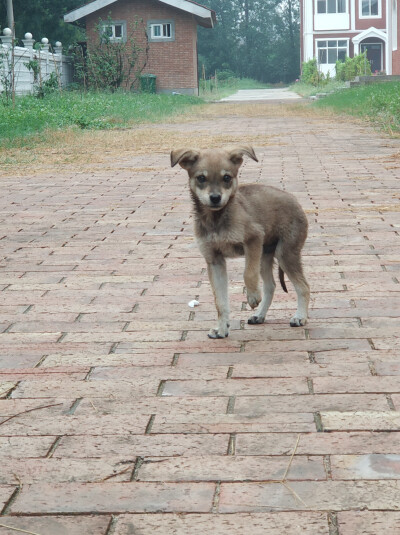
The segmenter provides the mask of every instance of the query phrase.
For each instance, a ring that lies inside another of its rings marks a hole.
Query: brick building
[[[186,94],[198,94],[197,43],[197,24],[212,29],[216,20],[215,12],[190,0],[95,0],[64,15],[64,20],[71,23],[84,20],[86,25],[87,41],[88,47],[95,46],[99,39],[97,30],[100,20],[104,24],[104,28],[112,41],[126,41],[138,20],[142,26],[142,32],[137,32],[139,43],[143,49],[147,49],[147,57],[139,58],[139,66],[145,65],[143,73],[157,75],[157,92],[178,92]]]
[[[352,57],[366,50],[368,59],[373,73],[385,71],[387,75],[400,74],[400,11],[397,6],[397,0],[300,0],[301,14],[301,61],[307,61],[313,57],[317,58],[320,70],[325,74],[335,75],[335,66],[336,60],[344,60],[345,56]]]

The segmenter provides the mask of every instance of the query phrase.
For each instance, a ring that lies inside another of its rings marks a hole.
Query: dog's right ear
[[[191,149],[179,149],[171,151],[171,167],[174,167],[178,162],[180,166],[188,171],[192,167],[199,157],[199,151]]]

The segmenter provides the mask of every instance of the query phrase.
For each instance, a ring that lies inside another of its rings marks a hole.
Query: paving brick
[[[373,430],[400,430],[400,412],[390,411],[367,411],[345,412],[333,412],[321,412],[322,424],[325,430],[364,430],[368,429]]]
[[[305,481],[299,482],[294,481],[290,483],[290,488],[280,483],[222,483],[220,495],[219,513],[272,511],[276,509],[295,510],[351,510],[368,508],[378,510],[397,509],[400,497],[400,481],[336,481],[314,482]]]
[[[141,378],[158,378],[159,380],[192,379],[201,379],[205,380],[220,379],[225,379],[228,372],[228,366],[224,367],[195,367],[191,368],[187,367],[183,369],[169,366],[154,366],[132,367],[123,367],[99,366],[94,368],[90,375],[90,381],[118,381],[122,376],[126,382],[130,380],[134,381]]]
[[[104,399],[98,398],[95,401],[84,399],[78,404],[74,412],[75,416],[84,415],[91,415],[95,412],[102,414],[111,414],[116,415],[120,414],[129,415],[136,413],[150,415],[165,415],[172,414],[176,415],[195,414],[199,417],[205,417],[214,413],[226,413],[228,401],[223,397],[196,397],[192,398],[158,397],[142,397],[137,399],[131,400]]]
[[[138,474],[138,480],[143,481],[245,481],[251,480],[260,481],[282,479],[288,466],[290,457],[274,457],[260,456],[256,457],[236,456],[221,456],[223,457],[213,456],[183,457],[175,458],[146,458],[140,468]],[[326,480],[326,475],[322,457],[306,458],[308,457],[300,456],[295,458],[287,475],[287,480]]]
[[[368,454],[378,452],[386,454],[398,454],[398,446],[400,438],[400,432],[390,432],[358,431],[354,432],[305,433],[300,435],[300,439],[296,453],[300,455],[329,455]],[[298,435],[294,433],[238,433],[236,437],[236,455],[284,455],[294,450]]]
[[[0,484],[4,484],[15,485],[20,481],[22,485],[37,483],[85,482],[100,482],[104,480],[121,481],[129,481],[134,468],[135,458],[122,461],[118,459],[66,459],[52,458],[40,459],[36,458],[11,460],[4,456],[4,462],[0,470]]]
[[[230,515],[212,514],[151,514],[121,515],[118,520],[116,528],[115,535],[129,535],[140,529],[141,535],[158,535],[171,534],[184,535],[188,533],[198,533],[222,535],[236,535],[247,533],[254,535],[279,535],[283,534],[289,535],[329,535],[329,530],[326,515],[321,513],[302,513],[284,512],[282,513],[255,513],[251,514],[239,513]]]
[[[202,417],[195,412],[187,415],[156,416],[152,429],[152,433],[224,433],[247,432],[287,432],[291,431],[304,432],[315,430],[315,423],[313,414],[309,413],[295,413],[277,414],[269,413],[263,416],[234,414],[210,414]]]
[[[239,396],[235,399],[234,410],[234,414],[244,414],[258,416],[276,412],[286,413],[332,411],[340,411],[379,410],[384,411],[389,408],[387,398],[384,394],[310,394],[309,395],[261,396]]]
[[[354,456],[349,455],[343,456],[331,456],[331,461],[332,475],[333,479],[347,479],[351,480],[370,479],[378,480],[383,479],[400,479],[400,455],[386,454],[368,454],[370,455]]]
[[[384,533],[397,533],[400,529],[400,512],[386,511],[382,512],[376,511],[345,511],[338,513],[338,524],[341,535],[380,535]]]
[[[137,396],[150,395],[157,392],[160,380],[156,378],[147,378],[134,381],[92,381],[59,381],[55,379],[45,381],[21,381],[16,389],[12,392],[12,398],[23,398],[27,397],[42,398],[53,398],[59,396],[60,392],[65,392],[69,399],[81,397],[95,398],[99,397],[104,398],[115,398],[118,394],[118,398],[131,398]]]
[[[99,458],[113,456],[121,459],[132,458],[132,456],[174,456],[218,455],[225,455],[228,449],[229,435],[223,434],[159,434],[155,435],[125,435],[104,437],[100,436],[75,436],[63,437],[54,453],[54,457],[63,458]]]
[[[104,483],[89,483],[47,484],[43,483],[24,486],[11,508],[11,512],[15,514],[88,513],[95,511],[99,513],[144,512],[210,512],[215,491],[215,485],[211,483],[162,483],[136,482],[114,483],[106,482]]]
[[[322,377],[332,376],[337,377],[342,375],[346,377],[350,375],[361,376],[371,376],[370,368],[367,362],[359,363],[349,363],[345,368],[342,363],[319,364],[307,362],[305,363],[289,363],[260,365],[246,364],[235,364],[232,374],[232,378],[242,378],[273,377],[305,377],[324,376]]]
[[[295,363],[296,364],[309,362],[308,352],[288,352],[284,351],[280,352],[273,352],[265,351],[262,353],[254,353],[246,351],[247,352],[227,353],[192,353],[180,354],[177,367],[196,366],[232,366],[238,364],[270,365]]]
[[[148,416],[139,414],[127,415],[102,415],[95,413],[89,416],[83,416],[77,417],[73,416],[55,417],[41,417],[33,418],[28,414],[22,415],[12,419],[4,423],[0,426],[0,436],[11,436],[16,435],[20,436],[61,435],[111,435],[140,433],[144,433],[148,422]]]
[[[285,341],[285,347],[286,351],[322,351],[339,350],[343,351],[348,350],[369,350],[371,348],[367,340],[361,339],[346,339],[330,339],[308,340]],[[271,351],[280,351],[282,347],[282,343],[277,341],[271,341],[265,346],[260,344],[260,342],[255,342],[249,341],[246,345],[246,350],[255,352],[260,351],[262,352],[266,350]],[[382,347],[382,349],[387,349],[387,347]]]
[[[93,367],[106,365],[109,366],[169,366],[172,362],[173,356],[170,351],[159,351],[156,353],[150,351],[147,353],[141,353],[135,354],[127,353],[111,354],[107,353],[103,354],[88,354],[76,352],[71,354],[48,354],[41,364],[41,368],[61,366],[86,366]]]
[[[106,535],[111,516],[107,515],[101,516],[81,516],[77,517],[71,516],[49,516],[35,517],[29,516],[25,517],[5,516],[1,517],[0,524],[0,535],[15,535],[20,530],[24,530],[36,533],[42,535],[80,535],[88,533],[92,533],[98,535]],[[9,526],[9,529],[1,526]]]
[[[296,393],[301,394],[308,393],[308,386],[305,378],[296,378],[292,379],[280,378],[273,378],[269,379],[236,379],[201,381],[193,381],[189,380],[185,381],[166,381],[162,395],[165,396],[204,396],[211,395],[230,396],[235,395],[239,396],[269,394],[287,394]]]
[[[370,377],[317,377],[313,379],[314,389],[315,393],[375,393],[379,392],[392,393],[396,393],[400,391],[400,384],[397,377],[385,376],[372,376]]]

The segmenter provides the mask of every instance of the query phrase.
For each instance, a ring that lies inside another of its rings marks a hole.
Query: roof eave
[[[213,28],[216,22],[216,15],[214,11],[198,4],[188,3],[192,5],[191,9],[183,9],[180,4],[182,4],[182,0],[159,0],[162,2],[173,7],[189,12],[193,14],[197,23],[202,26],[208,28]],[[95,0],[64,15],[64,21],[68,23],[73,23],[117,1],[118,0]]]

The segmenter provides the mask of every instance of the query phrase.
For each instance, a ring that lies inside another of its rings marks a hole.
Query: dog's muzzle
[[[220,194],[210,194],[210,198],[211,204],[212,205],[216,206],[220,204],[222,197]]]

